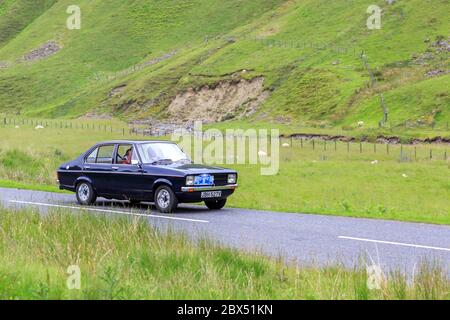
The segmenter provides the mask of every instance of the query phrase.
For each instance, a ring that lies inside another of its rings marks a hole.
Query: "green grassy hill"
[[[168,107],[177,95],[186,92],[196,92],[207,84],[212,91],[223,81],[237,82],[241,79],[264,78],[263,86],[268,94],[249,117],[254,122],[304,123],[322,126],[354,127],[358,121],[364,121],[366,126],[376,127],[383,116],[379,95],[383,95],[389,110],[389,123],[394,126],[406,123],[443,126],[450,121],[450,65],[448,45],[450,0],[397,0],[389,6],[385,0],[372,1],[383,9],[381,30],[368,30],[366,26],[368,2],[363,0],[329,0],[261,0],[255,1],[233,0],[226,1],[210,0],[78,0],[83,15],[81,31],[66,29],[67,7],[73,3],[68,0],[38,1],[0,0],[0,113],[45,117],[78,117],[87,114],[108,114],[127,119],[169,118]],[[49,43],[56,43],[60,51],[40,59],[23,59],[27,55]],[[363,51],[375,79],[373,85],[360,56]],[[248,104],[244,104],[225,119],[236,120]]]
[[[22,31],[38,17],[42,14],[54,4],[57,0],[40,0],[36,1],[18,0],[2,0],[0,3],[0,46],[5,44],[16,36]]]

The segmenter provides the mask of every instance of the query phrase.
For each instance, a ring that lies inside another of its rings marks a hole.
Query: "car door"
[[[111,177],[113,162],[113,157],[115,149],[115,144],[107,144],[105,145],[101,145],[94,149],[85,159],[83,167],[83,174],[91,180],[94,188],[98,194],[104,196],[108,196],[112,195],[113,191],[111,187]]]
[[[145,200],[145,190],[150,188],[151,185],[148,184],[146,180],[146,176],[138,163],[139,162],[135,147],[131,144],[118,144],[116,150],[114,159],[115,159],[112,169],[112,186],[116,195],[122,199],[128,199]]]

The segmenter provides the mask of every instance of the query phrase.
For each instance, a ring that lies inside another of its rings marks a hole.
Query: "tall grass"
[[[413,280],[408,280],[399,272],[391,274],[383,283],[380,290],[368,290],[367,285],[367,275],[364,269],[356,267],[351,270],[338,265],[326,267],[303,267],[286,264],[280,259],[270,259],[258,253],[245,253],[223,247],[207,239],[194,242],[182,234],[177,234],[170,230],[162,231],[150,226],[144,219],[131,219],[70,213],[62,210],[52,211],[44,216],[32,211],[13,211],[0,208],[0,297],[4,299],[450,299],[450,284],[446,271],[438,266],[425,262]],[[81,272],[81,290],[69,290],[66,285],[68,275],[67,268],[71,265],[79,265]]]

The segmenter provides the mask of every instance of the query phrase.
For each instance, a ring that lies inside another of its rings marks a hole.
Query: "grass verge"
[[[59,189],[57,186],[28,183],[18,182],[10,180],[0,180],[0,187],[7,188],[18,189],[29,190],[40,191],[58,193],[69,193]]]
[[[298,267],[286,264],[280,259],[270,259],[258,253],[246,253],[223,247],[206,239],[193,242],[183,235],[168,231],[163,232],[150,226],[144,219],[99,216],[84,214],[72,214],[66,210],[51,211],[44,216],[32,211],[11,211],[0,208],[0,291],[2,299],[450,299],[450,285],[445,271],[437,265],[425,264],[420,267],[413,280],[409,282],[399,271],[386,276],[379,290],[369,290],[367,286],[367,275],[364,269],[356,268],[350,270],[338,265],[326,267]],[[81,273],[81,290],[69,290],[66,285],[68,279],[67,268],[74,265],[79,266]]]

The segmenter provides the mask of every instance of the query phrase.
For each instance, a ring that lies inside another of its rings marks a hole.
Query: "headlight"
[[[230,184],[235,184],[237,181],[237,175],[235,174],[229,174],[228,177],[227,181],[229,185]]]
[[[195,177],[193,176],[187,176],[186,179],[186,185],[188,186],[192,186],[194,185]]]

